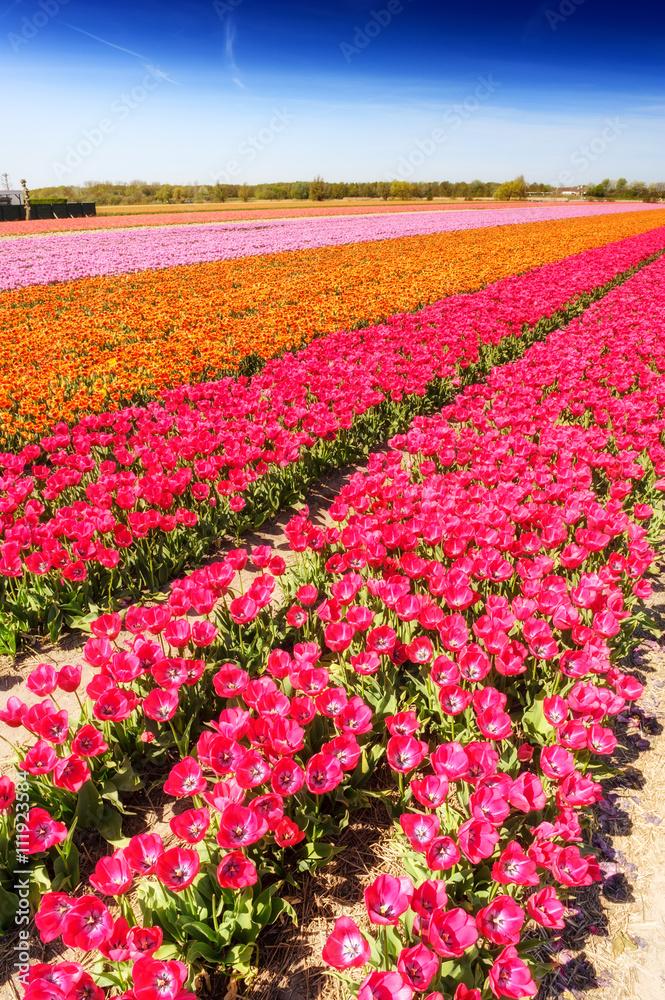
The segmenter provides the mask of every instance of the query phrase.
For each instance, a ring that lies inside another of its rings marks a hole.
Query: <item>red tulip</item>
[[[409,907],[415,889],[409,878],[399,878],[389,875],[380,875],[364,892],[365,905],[371,923],[382,925],[398,925],[400,917]]]
[[[167,794],[177,797],[184,797],[199,794],[206,789],[207,783],[200,766],[192,757],[185,757],[172,768],[168,778],[164,785],[164,790]]]
[[[437,954],[444,958],[460,958],[466,950],[474,945],[479,935],[474,918],[460,907],[449,910],[437,909],[431,915],[427,934],[427,938]]]
[[[398,972],[391,972],[373,971],[362,981],[358,995],[358,1000],[412,1000],[413,994],[412,988],[406,983]]]
[[[305,777],[308,790],[313,794],[320,795],[331,791],[339,785],[343,779],[343,772],[338,758],[321,752],[311,757],[306,766]]]
[[[230,662],[222,665],[217,673],[213,678],[213,685],[217,693],[220,697],[229,698],[235,697],[243,692],[249,680],[248,673]]]
[[[562,884],[566,886],[583,886],[590,885],[595,881],[600,881],[600,869],[594,856],[582,856],[577,847],[571,846],[561,850],[554,859],[552,867],[552,872],[555,878]]]
[[[271,786],[274,792],[279,795],[285,797],[292,795],[298,792],[304,783],[305,779],[305,774],[302,768],[293,761],[287,758],[283,758],[274,766],[271,778]]]
[[[355,696],[348,703],[342,711],[336,716],[335,723],[343,733],[360,735],[372,730],[372,712],[369,706],[363,703],[361,697]]]
[[[255,843],[263,837],[268,828],[267,820],[252,809],[238,804],[229,804],[222,813],[217,838],[218,845],[226,849],[233,849],[245,847]]]
[[[134,961],[142,957],[149,957],[161,947],[163,939],[163,932],[160,927],[144,928],[137,926],[129,928],[127,936],[127,945],[131,959]]]
[[[511,805],[525,813],[541,809],[545,806],[547,799],[541,783],[537,776],[528,771],[521,774],[514,780],[508,797]]]
[[[63,928],[63,921],[65,916],[73,906],[75,901],[62,892],[47,892],[41,898],[39,908],[35,916],[35,923],[40,932],[42,940],[47,943],[56,939],[61,935]]]
[[[505,885],[511,884],[529,886],[538,885],[540,879],[536,871],[536,865],[525,854],[520,844],[512,840],[503,851],[498,861],[493,864],[492,875],[493,880]]]
[[[224,855],[217,869],[217,877],[221,888],[241,889],[255,884],[259,880],[254,863],[244,855],[242,851],[236,850]]]
[[[436,837],[428,844],[426,854],[426,860],[428,868],[433,871],[441,871],[450,869],[459,862],[461,855],[457,846],[451,838],[446,836]]]
[[[77,948],[86,952],[93,951],[111,937],[114,927],[114,922],[107,908],[102,901],[92,895],[83,895],[77,899],[62,919],[62,935],[64,944],[68,947]]]
[[[439,969],[439,960],[424,944],[420,943],[412,947],[403,949],[398,957],[397,968],[405,983],[417,992],[426,990]]]
[[[285,816],[280,819],[275,828],[275,842],[281,847],[293,847],[305,839],[306,833],[298,827],[296,823]]]
[[[542,926],[551,929],[561,929],[566,925],[563,918],[565,910],[563,905],[557,897],[555,889],[550,886],[537,891],[527,899],[526,906],[529,917]]]
[[[174,1000],[181,990],[187,977],[187,967],[181,961],[160,961],[150,957],[142,957],[135,962],[132,968],[132,975],[134,983],[134,1000]]]
[[[154,870],[157,877],[166,887],[173,891],[178,892],[187,888],[192,882],[198,873],[200,866],[200,857],[196,851],[188,849],[170,848],[158,856]]]
[[[54,668],[49,664],[39,664],[28,676],[26,683],[29,689],[40,697],[46,696],[52,693],[55,689],[57,685],[57,674]]]
[[[343,771],[354,771],[362,752],[353,733],[338,736],[322,745],[321,750],[324,754],[335,756],[338,760]]]
[[[35,775],[46,774],[53,771],[58,760],[57,754],[54,748],[45,741],[40,739],[28,752],[24,760],[19,765],[20,769],[30,774]]]
[[[50,848],[66,839],[68,832],[67,827],[63,823],[53,820],[46,810],[39,808],[31,808],[26,819],[28,838],[28,846],[24,848],[24,853],[29,854],[45,852]]]
[[[133,873],[124,856],[124,851],[116,851],[112,856],[102,858],[98,861],[94,872],[89,878],[91,885],[103,894],[114,896],[124,895],[131,887],[133,880]]]
[[[430,749],[426,742],[417,740],[411,736],[392,736],[388,741],[386,754],[388,763],[392,770],[405,775],[419,766],[426,757]]]
[[[355,922],[351,918],[343,916],[337,919],[333,930],[327,939],[322,952],[324,962],[334,968],[341,970],[353,967],[360,967],[368,962],[370,958],[370,946]]]
[[[131,870],[139,875],[148,875],[154,872],[156,862],[164,850],[162,838],[157,834],[140,834],[131,838],[127,847],[123,849],[123,855]]]
[[[105,743],[102,735],[93,725],[85,725],[76,733],[71,745],[72,751],[80,757],[93,757],[98,756],[108,750],[108,744]]]
[[[494,849],[499,840],[499,834],[491,824],[483,820],[478,820],[474,818],[467,821],[458,828],[457,837],[460,848],[466,857],[474,864],[478,864],[484,859],[490,857],[494,853]]]
[[[447,895],[445,883],[442,879],[429,879],[422,882],[420,886],[416,888],[411,901],[411,907],[413,911],[423,918],[428,918],[435,909],[445,907],[447,903]]]
[[[495,960],[489,975],[489,984],[496,998],[507,997],[516,1000],[523,998],[535,996],[538,989],[532,978],[527,966],[518,956],[514,946],[508,945]]]
[[[467,775],[469,766],[469,760],[462,746],[454,741],[450,743],[440,744],[431,754],[431,762],[436,774],[446,776],[449,780],[454,781]]]
[[[575,769],[575,761],[573,755],[558,745],[543,747],[540,757],[540,765],[543,772],[547,777],[556,780],[565,777]]]
[[[499,945],[515,944],[519,942],[521,929],[525,919],[524,912],[509,895],[501,895],[496,897],[488,905],[477,912],[476,917],[477,926],[480,934],[489,940],[492,944]]]
[[[437,809],[444,801],[448,793],[449,787],[448,779],[443,775],[430,775],[421,780],[411,779],[410,786],[414,796],[421,805],[428,809]]]
[[[416,851],[425,853],[427,846],[439,832],[440,822],[438,817],[432,814],[406,813],[400,817],[400,824],[412,847]]]
[[[170,819],[170,828],[176,836],[192,845],[200,842],[206,835],[210,822],[210,814],[207,808],[188,810]]]

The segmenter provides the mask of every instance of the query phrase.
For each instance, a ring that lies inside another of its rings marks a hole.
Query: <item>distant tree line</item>
[[[628,183],[627,178],[619,178],[616,182],[606,179],[588,189],[587,193],[590,197],[617,200],[658,201],[665,196],[665,183],[656,183],[648,185],[640,181]]]
[[[232,200],[300,200],[321,201],[345,198],[419,200],[431,200],[435,198],[524,200],[531,196],[556,194],[556,188],[547,184],[527,184],[522,175],[509,182],[475,181],[410,182],[403,180],[341,183],[329,183],[319,176],[310,181],[280,182],[257,185],[239,184],[182,185],[134,180],[128,183],[120,183],[88,181],[82,186],[63,186],[34,189],[34,197],[43,200],[93,201],[100,205],[198,204],[217,203]],[[628,185],[623,178],[614,184],[607,179],[587,192],[595,197],[612,199],[657,200],[665,195],[665,184],[646,185],[639,181]]]

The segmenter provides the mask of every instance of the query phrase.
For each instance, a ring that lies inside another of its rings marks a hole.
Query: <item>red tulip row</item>
[[[57,425],[52,434],[16,453],[0,453],[0,596],[5,614],[0,618],[0,642],[12,650],[17,630],[45,623],[55,637],[63,622],[108,605],[119,592],[153,590],[189,563],[196,563],[220,533],[255,527],[291,501],[325,469],[366,455],[370,445],[405,427],[414,413],[427,412],[451,397],[454,387],[476,381],[496,364],[520,355],[527,345],[570,317],[665,246],[665,227],[498,282],[477,293],[452,297],[414,314],[395,316],[385,325],[320,338],[302,351],[273,360],[249,384],[246,378],[174,389],[152,404],[87,417],[75,426]]]
[[[246,593],[231,589],[248,556],[241,549],[175,583],[165,604],[95,620],[84,656],[96,671],[81,724],[73,727],[51,698],[57,688],[76,689],[81,672],[39,667],[29,684],[45,700],[30,710],[12,698],[0,717],[38,738],[21,764],[27,801],[24,849],[54,881],[35,918],[43,938],[100,955],[96,984],[77,962],[33,967],[27,999],[79,1000],[112,986],[126,1000],[183,1000],[200,964],[218,964],[247,973],[260,929],[288,908],[277,889],[295,872],[326,861],[348,812],[378,793],[394,817],[404,856],[404,877],[381,876],[364,894],[371,935],[345,917],[338,921],[323,954],[361,1000],[410,1000],[415,993],[470,999],[534,996],[541,967],[530,957],[540,935],[562,926],[568,892],[599,879],[598,864],[587,846],[585,809],[603,795],[598,780],[617,740],[607,722],[642,690],[615,662],[628,644],[637,600],[651,591],[646,579],[663,518],[661,494],[665,486],[665,260],[650,265],[516,362],[493,370],[485,385],[471,385],[436,417],[419,417],[344,488],[330,512],[338,527],[319,529],[304,512],[288,524],[291,548],[303,556],[289,574],[265,546],[250,555],[260,573]],[[164,791],[179,804],[171,825],[175,845],[150,832],[121,841],[109,811],[135,779],[132,764],[168,770]],[[118,849],[98,863],[87,893],[75,895],[73,816],[81,826],[103,829]],[[6,780],[0,801],[10,809],[14,792]],[[272,606],[277,574],[285,604]],[[361,982],[347,972],[370,964]],[[133,889],[142,916],[126,898]]]

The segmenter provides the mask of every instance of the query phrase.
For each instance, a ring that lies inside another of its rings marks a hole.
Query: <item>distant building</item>
[[[575,196],[582,197],[586,195],[587,191],[587,187],[581,185],[576,187],[562,188],[557,189],[557,196],[570,197]]]
[[[13,205],[22,206],[24,202],[23,190],[0,190],[0,205]]]

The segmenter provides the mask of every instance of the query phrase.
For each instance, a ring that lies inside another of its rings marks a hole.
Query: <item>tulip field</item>
[[[665,523],[665,208],[586,204],[451,212],[63,232],[1,240],[0,649],[13,657],[27,638],[83,630],[83,640],[65,667],[39,662],[26,677],[26,699],[10,694],[0,709],[0,721],[14,753],[15,774],[0,776],[0,925],[13,948],[38,940],[40,956],[18,970],[24,1000],[195,1000],[195,996],[251,996],[267,931],[299,919],[290,899],[302,881],[344,856],[338,839],[354,814],[380,805],[389,816],[402,874],[382,873],[365,886],[362,919],[339,913],[319,955],[342,996],[364,1000],[484,1000],[534,997],[551,968],[543,945],[564,927],[575,893],[601,879],[590,833],[617,742],[612,720],[644,694],[624,659],[634,645]],[[320,524],[303,501],[325,472],[354,465]],[[285,511],[290,565],[273,546],[242,541]],[[156,799],[168,810],[168,828],[140,827],[141,805]],[[17,872],[30,886],[26,896],[16,890]]]

